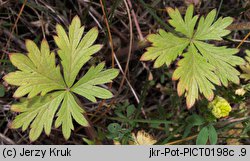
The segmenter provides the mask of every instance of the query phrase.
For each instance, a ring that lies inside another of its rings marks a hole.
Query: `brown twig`
[[[111,60],[112,68],[114,68],[114,56],[115,54],[114,49],[112,36],[109,25],[107,18],[107,17],[104,6],[102,0],[100,0],[100,2],[104,18],[105,23],[107,28],[109,40],[109,44],[111,48]],[[94,114],[97,114],[98,113],[105,102],[107,100],[102,100],[100,104],[99,104],[97,109]],[[113,88],[112,87],[112,81],[109,85],[109,89]]]
[[[170,142],[164,145],[172,145],[180,143],[184,141],[186,141],[191,140],[197,137],[198,135],[199,134],[195,135],[182,139],[171,142]]]
[[[119,94],[124,83],[125,79],[126,76],[129,68],[129,63],[131,55],[132,50],[133,38],[133,30],[132,26],[133,27],[132,23],[131,16],[128,4],[126,0],[123,0],[126,7],[127,12],[129,21],[130,38],[129,45],[129,49],[127,59],[127,61],[124,73],[122,80],[120,84],[120,86],[118,90],[118,92]]]
[[[111,49],[112,55],[111,59],[112,63],[112,67],[114,67],[114,60],[113,60],[114,58],[116,62],[127,83],[136,99],[137,103],[141,102],[140,101],[135,91],[128,80],[125,73],[122,68],[120,64],[118,58],[117,60],[116,54],[115,54],[113,45],[112,36],[110,30],[110,29],[107,18],[102,1],[103,0],[100,0],[100,2],[104,16],[104,18],[107,28],[109,37],[109,41]],[[114,103],[115,101],[115,99],[113,98],[110,103],[110,104],[106,110],[102,113],[102,116],[106,114]],[[102,106],[105,102],[105,100],[103,100],[98,106],[98,107],[95,113],[94,114],[94,115],[98,113],[100,110]],[[93,123],[97,122],[100,118],[101,117],[97,118],[94,122],[93,120]],[[111,85],[112,87],[112,84]]]
[[[139,40],[142,41],[144,40],[144,38],[141,31],[137,18],[134,10],[132,6],[132,4],[130,0],[127,0],[129,6],[131,10],[131,13],[133,17],[136,28],[139,36]]]
[[[126,75],[123,70],[118,60],[114,51],[113,42],[112,36],[110,31],[110,27],[108,22],[107,17],[102,0],[100,0],[100,2],[102,10],[104,17],[105,22],[108,32],[109,39],[109,43],[111,48],[112,55],[111,56],[112,68],[114,68],[114,62],[115,60],[120,70],[129,86],[131,90],[134,95],[136,100],[139,103],[140,102],[138,97],[135,91],[126,77]],[[105,115],[109,110],[114,103],[115,101],[114,97],[111,101],[110,105],[108,107],[102,115]],[[98,106],[98,107],[94,114],[97,114],[98,113],[105,102],[105,100],[103,100]],[[109,88],[110,90],[112,87],[112,83],[110,83]],[[97,118],[98,119],[93,122],[95,122],[99,119]]]
[[[137,102],[139,103],[139,99],[136,95],[132,87],[127,79],[126,74],[128,70],[130,58],[132,50],[132,45],[133,41],[132,43],[133,38],[132,23],[129,7],[126,1],[127,0],[124,0],[124,4],[125,4],[128,15],[130,28],[130,42],[128,54],[127,61],[124,73],[117,58],[116,59],[116,54],[115,57],[116,61],[123,75],[122,82],[121,80],[120,86],[118,92],[119,93],[123,85],[125,80],[127,80],[128,84],[131,88],[133,93],[135,94]],[[110,104],[106,110],[102,114],[102,116],[106,114],[114,103],[115,102],[114,99],[112,99]],[[97,118],[97,119],[93,121],[93,123],[97,122],[100,118]]]
[[[26,50],[26,48],[24,42],[19,39],[12,33],[5,29],[3,29],[3,34],[4,34],[9,37],[17,44],[18,44],[21,49]]]
[[[89,8],[89,13],[90,13],[97,17],[99,21],[103,21],[103,19],[101,15],[91,6],[87,6],[89,5],[83,0],[78,0],[84,7]],[[121,38],[123,42],[127,42],[127,38],[122,34],[121,33],[117,28],[111,26],[110,29],[117,35]]]
[[[11,30],[11,34],[12,36],[14,32],[14,28],[15,29],[20,18],[25,6],[27,2],[27,0],[24,0],[23,4],[21,8],[17,18]],[[6,50],[9,46],[10,41],[11,43],[12,37],[10,36],[7,41],[5,48],[2,50]],[[1,58],[2,59],[4,59],[5,54],[3,54]]]
[[[143,41],[143,43],[139,42],[137,42],[133,41],[132,48],[132,49],[131,53],[135,52],[133,51],[141,50],[145,49],[145,48],[150,46],[150,43],[146,41]],[[125,60],[127,57],[127,55],[129,51],[130,45],[127,46],[119,49],[118,50],[117,52],[116,50],[116,55],[119,60]],[[133,54],[131,54],[130,61],[131,60],[136,60],[139,58],[137,57]],[[109,62],[111,62],[111,57],[106,57],[106,61]]]
[[[103,6],[102,0],[100,0],[100,2],[103,14],[104,14],[104,18],[108,32],[109,40],[110,45],[112,54],[111,56],[112,68],[114,68],[114,62],[115,60],[120,70],[129,86],[136,99],[136,100],[139,104],[139,99],[131,85],[126,77],[126,75],[123,70],[118,60],[114,51],[112,35],[111,34],[109,24],[107,18],[106,13],[104,9],[104,4]],[[110,105],[108,107],[102,115],[105,115],[109,110],[114,103],[115,101],[114,97],[111,101]],[[98,113],[105,102],[105,100],[103,100],[98,106],[98,107],[94,114],[97,114]],[[110,83],[109,88],[110,90],[112,86],[112,83]],[[94,123],[100,119],[98,118],[92,123]]]
[[[250,35],[250,32],[249,32],[240,43],[237,47],[238,49]]]
[[[9,138],[4,135],[5,134],[0,133],[0,140],[1,140],[7,144],[14,145],[15,145],[15,142]]]
[[[226,28],[229,30],[250,30],[250,22],[242,22],[240,23],[236,23],[232,24]]]

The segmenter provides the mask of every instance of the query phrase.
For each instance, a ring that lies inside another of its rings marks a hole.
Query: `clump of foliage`
[[[125,102],[120,104],[116,104],[115,108],[114,113],[117,117],[116,118],[120,119],[125,121],[125,122],[120,124],[118,123],[111,123],[107,126],[107,130],[108,132],[105,136],[109,139],[111,139],[116,142],[122,144],[128,144],[130,140],[131,142],[132,137],[131,134],[134,129],[139,124],[133,120],[136,114],[136,107],[132,104],[131,104],[126,100]]]
[[[169,66],[176,59],[181,56],[181,60],[178,63],[178,67],[174,72],[172,78],[174,80],[179,80],[177,88],[179,97],[185,93],[186,99],[187,107],[191,108],[199,97],[199,93],[204,95],[208,100],[212,100],[214,96],[215,85],[221,85],[228,86],[229,81],[238,84],[240,74],[234,67],[238,65],[241,65],[245,64],[243,59],[235,55],[239,49],[227,48],[224,46],[219,47],[208,43],[211,40],[222,40],[222,37],[227,35],[231,32],[226,29],[233,21],[231,17],[220,18],[216,20],[216,10],[212,10],[206,17],[201,16],[199,20],[197,15],[193,16],[194,9],[192,5],[189,6],[183,19],[178,9],[167,8],[168,13],[171,18],[169,21],[170,25],[174,27],[178,35],[160,29],[158,34],[152,34],[147,37],[148,41],[152,43],[152,46],[148,48],[146,52],[142,55],[141,60],[145,61],[150,60],[155,60],[154,67],[157,68],[165,64]]]
[[[76,16],[72,21],[67,34],[61,25],[57,25],[56,28],[57,36],[53,37],[59,49],[57,52],[60,58],[62,69],[61,69],[59,64],[56,63],[55,53],[51,52],[48,44],[46,40],[42,41],[40,50],[33,41],[29,40],[26,41],[27,55],[19,53],[14,53],[10,54],[10,59],[14,66],[18,67],[18,71],[10,73],[3,78],[8,83],[17,86],[19,86],[15,92],[13,97],[20,98],[28,94],[27,98],[23,101],[17,104],[11,105],[11,110],[20,113],[12,123],[12,128],[18,128],[22,127],[22,130],[26,130],[30,126],[29,136],[32,141],[36,140],[44,130],[48,136],[50,133],[54,117],[56,116],[55,127],[62,126],[62,131],[65,139],[69,139],[72,130],[74,129],[72,117],[77,123],[83,126],[88,126],[88,122],[83,115],[84,111],[79,105],[75,93],[95,103],[97,98],[107,99],[112,97],[112,93],[106,89],[97,86],[112,81],[119,73],[117,69],[112,69],[104,70],[104,63],[101,63],[95,67],[93,66],[76,82],[76,78],[81,68],[90,59],[92,55],[100,50],[102,46],[98,44],[94,45],[93,44],[99,34],[97,28],[92,28],[83,38],[84,27],[81,25],[79,17]],[[62,75],[60,70],[64,70]]]

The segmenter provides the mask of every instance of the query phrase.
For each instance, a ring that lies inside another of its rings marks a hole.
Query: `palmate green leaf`
[[[31,128],[29,135],[31,141],[33,141],[37,139],[40,135],[41,134],[43,129],[44,129],[46,134],[49,135],[51,131],[51,128],[54,116],[60,104],[64,97],[65,93],[66,92],[60,91],[58,92],[54,92],[43,97],[37,96],[31,99],[27,99],[23,102],[18,104],[15,104],[11,106],[11,110],[17,112],[22,112],[15,119],[12,123],[12,128],[18,128],[22,127],[23,131],[27,129],[31,123],[30,129]]]
[[[206,17],[205,19],[202,15],[199,21],[198,26],[193,38],[196,40],[222,40],[222,37],[227,35],[231,32],[228,30],[226,30],[226,26],[227,27],[233,22],[233,18],[229,17],[224,18],[220,17],[219,19],[215,21],[216,14],[216,10],[214,8]]]
[[[248,50],[246,50],[247,57],[246,55],[245,58],[247,61],[248,62],[244,65],[240,66],[240,67],[243,72],[244,73],[240,75],[240,78],[242,78],[246,81],[250,80],[250,51]]]
[[[32,98],[38,94],[44,95],[49,92],[55,90],[64,89],[66,86],[63,79],[61,75],[59,66],[55,66],[55,54],[50,52],[50,50],[47,41],[43,40],[41,44],[41,49],[38,48],[35,43],[30,40],[26,40],[26,45],[28,52],[27,56],[23,54],[19,53],[14,53],[10,54],[10,59],[13,65],[17,67],[20,70],[15,72],[10,73],[4,77],[4,80],[10,84],[15,85],[20,87],[15,91],[14,96],[18,98],[28,94],[28,98]]]
[[[97,52],[101,49],[102,45],[93,45],[93,44],[96,39],[98,35],[98,31],[97,28],[93,28],[83,37],[82,38],[83,34],[84,28],[81,24],[79,17],[76,16],[72,21],[71,25],[69,27],[69,33],[67,36],[66,32],[61,25],[56,25],[57,36],[54,36],[54,39],[59,49],[58,53],[62,61],[61,61],[64,71],[64,78],[66,83],[68,87],[72,86],[78,73],[84,64],[90,59],[93,54]]]
[[[48,136],[50,133],[54,118],[57,117],[55,123],[56,128],[62,125],[62,131],[65,138],[66,139],[70,138],[71,130],[74,130],[73,120],[83,126],[89,126],[88,122],[84,116],[84,110],[79,106],[79,102],[74,93],[78,94],[94,102],[96,101],[96,98],[102,98],[107,99],[113,97],[112,93],[105,89],[98,86],[111,81],[118,75],[118,69],[112,69],[104,70],[104,63],[101,63],[95,67],[91,67],[85,75],[76,83],[76,76],[82,67],[91,57],[95,53],[100,50],[101,45],[92,45],[97,38],[98,32],[96,28],[91,29],[83,38],[83,28],[81,26],[79,17],[75,17],[72,22],[69,28],[69,34],[67,35],[64,29],[59,25],[57,25],[57,36],[55,36],[55,41],[59,48],[58,53],[61,59],[60,63],[62,64],[63,78],[60,72],[60,65],[56,66],[55,62],[56,62],[54,53],[50,53],[49,47],[46,41],[44,40],[41,45],[41,49],[39,50],[35,43],[29,40],[26,43],[28,52],[28,56],[18,53],[10,55],[11,62],[20,70],[10,73],[4,78],[7,83],[19,86],[14,95],[16,97],[21,97],[28,94],[28,98],[24,99],[24,101],[20,103],[12,105],[11,110],[21,113],[12,121],[12,128],[18,128],[22,127],[22,130],[26,130],[30,125],[30,131],[29,136],[31,141],[36,140],[41,134],[43,129]]]
[[[156,60],[154,64],[154,67],[157,68],[163,65],[164,64],[169,65],[179,56],[188,45],[189,44],[189,40],[185,38],[180,38],[176,36],[171,33],[168,33],[163,30],[159,30],[159,34],[152,34],[147,37],[148,41],[152,42],[152,47],[147,48],[147,52],[145,52],[142,56],[140,60],[144,61],[151,60]]]
[[[198,92],[203,93],[205,97],[209,100],[213,99],[214,94],[213,93],[213,89],[215,89],[213,83],[219,85],[220,83],[219,79],[218,78],[213,72],[215,69],[215,67],[208,63],[205,58],[202,57],[198,52],[194,45],[191,43],[188,49],[188,52],[184,54],[184,58],[179,61],[178,64],[178,68],[174,71],[173,76],[173,80],[179,80],[178,87],[177,85],[178,94],[181,95],[186,91],[187,103],[188,108],[192,107],[198,97]]]
[[[110,69],[103,71],[104,65],[104,63],[102,63],[95,67],[91,67],[85,75],[71,88],[71,92],[72,91],[84,97],[93,102],[96,102],[96,98],[94,97],[106,99],[109,98],[110,98],[113,96],[111,92],[103,88],[96,86],[97,85],[103,84],[106,83],[111,82],[113,78],[117,77],[118,73],[119,73],[118,70],[114,69]]]
[[[240,75],[240,72],[235,69],[234,66],[239,65],[241,65],[245,63],[243,59],[235,55],[238,51],[238,49],[229,49],[224,46],[220,47],[216,47],[216,46],[199,41],[194,41],[195,45],[202,55],[209,63],[215,67],[214,73],[218,76],[223,85],[226,86],[228,85],[228,81],[230,81],[237,84],[239,83],[239,80],[238,75]]]
[[[213,90],[215,90],[215,85],[221,85],[227,86],[229,82],[238,83],[240,82],[238,77],[240,73],[235,69],[235,66],[244,64],[244,60],[241,58],[235,55],[238,51],[237,49],[229,49],[224,46],[220,47],[217,47],[207,42],[209,40],[222,40],[222,37],[230,33],[226,28],[232,23],[233,19],[229,17],[216,19],[215,21],[216,14],[216,10],[212,10],[206,17],[201,16],[198,22],[198,16],[193,16],[194,6],[189,6],[183,19],[178,9],[167,8],[170,18],[169,22],[174,28],[178,32],[185,37],[182,37],[168,33],[162,30],[159,30],[159,34],[153,34],[149,35],[148,39],[152,44],[142,56],[141,60],[156,60],[154,66],[155,67],[161,67],[164,63],[168,65],[179,57],[177,56],[182,56],[177,68],[173,74],[173,80],[179,80],[177,88],[179,96],[185,93],[186,99],[187,107],[191,108],[199,97],[199,93],[204,95],[208,100],[212,100],[214,96]],[[183,54],[186,49],[188,51]]]
[[[183,34],[189,38],[191,38],[193,36],[194,28],[196,24],[198,17],[197,15],[193,17],[193,12],[194,8],[191,4],[191,6],[189,6],[186,12],[184,19],[182,17],[178,9],[176,9],[168,8],[167,11],[169,15],[172,18],[169,21],[170,24],[174,27],[175,27],[175,30]]]
[[[71,93],[67,91],[65,94],[61,107],[57,114],[57,118],[55,123],[55,127],[57,128],[62,125],[62,131],[65,139],[67,139],[70,137],[71,131],[72,130],[74,130],[73,122],[72,121],[72,116],[76,122],[83,126],[88,126],[88,121],[84,118],[82,114],[84,111],[77,103],[74,97]]]

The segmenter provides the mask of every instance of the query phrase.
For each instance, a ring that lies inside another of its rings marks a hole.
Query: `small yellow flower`
[[[227,100],[221,97],[217,96],[213,101],[209,103],[208,108],[211,109],[212,114],[217,118],[220,118],[228,116],[231,110],[231,106],[230,105],[227,101]]]

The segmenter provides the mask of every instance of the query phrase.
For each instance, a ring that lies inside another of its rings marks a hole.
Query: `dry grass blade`
[[[25,6],[27,2],[27,0],[24,0],[23,4],[19,12],[17,19],[16,19],[14,24],[11,30],[11,34],[10,35],[13,35],[14,31],[14,30],[17,26],[17,24],[20,18]],[[11,36],[9,36],[8,40],[7,41],[6,45],[3,50],[6,50],[9,46],[9,44],[13,37]],[[3,54],[1,58],[2,59],[4,59],[5,54]],[[0,63],[1,65],[1,61]]]
[[[129,21],[130,38],[129,45],[129,49],[127,59],[126,65],[123,77],[121,82],[120,85],[118,92],[119,94],[124,83],[125,78],[127,74],[129,67],[129,63],[131,55],[132,50],[133,38],[133,32],[132,23],[131,16],[128,4],[126,0],[123,0],[126,7],[127,12]]]
[[[243,39],[239,44],[237,47],[238,48],[246,41],[244,40],[248,40],[247,39],[250,35],[250,31]]]

